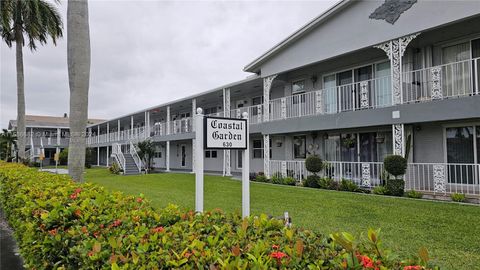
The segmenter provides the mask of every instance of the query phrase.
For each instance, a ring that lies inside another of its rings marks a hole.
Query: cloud
[[[108,119],[203,91],[234,81],[242,79],[250,75],[242,71],[244,66],[333,4],[333,1],[173,1],[89,1],[89,8],[92,58],[89,103],[89,117]],[[69,95],[65,36],[55,47],[50,43],[34,52],[24,49],[26,104],[27,114],[56,115],[60,116],[69,111]],[[2,43],[0,47],[1,66],[0,121],[2,128],[8,127],[8,120],[16,118],[16,87],[15,50]],[[67,3],[63,2],[59,7],[65,22]]]

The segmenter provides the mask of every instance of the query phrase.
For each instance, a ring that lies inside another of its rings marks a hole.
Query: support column
[[[99,164],[100,160],[100,147],[97,147],[97,166],[100,166],[100,162]]]
[[[57,146],[59,146],[61,142],[61,129],[59,128],[57,128],[57,143],[56,141]]]
[[[165,154],[166,162],[166,171],[169,172],[170,170],[170,141],[166,141],[166,156]]]
[[[170,133],[170,123],[171,125],[170,120],[170,106],[167,106],[167,118],[166,122],[167,120],[166,125],[167,129],[166,134],[169,135]]]
[[[132,139],[134,134],[132,133],[134,132],[133,129],[133,115],[132,114],[131,119],[130,123],[131,121],[130,128],[130,139]]]
[[[393,126],[392,124],[393,144],[393,154],[395,155],[399,155],[404,156],[405,150],[405,141],[404,128],[404,124],[394,124]]]
[[[109,122],[107,122],[107,133],[106,133],[107,135],[106,138],[107,136],[106,141],[109,142],[110,142],[109,131]]]
[[[387,55],[390,60],[392,77],[391,83],[392,95],[392,105],[403,104],[402,85],[402,58],[407,47],[410,42],[421,33],[416,33],[411,35],[392,40],[379,45],[373,47],[381,49],[386,52]]]
[[[97,138],[96,136],[97,140],[97,143],[100,143],[100,136],[99,138],[100,134],[100,125],[98,125],[97,128]]]
[[[192,173],[196,172],[195,171],[196,165],[196,159],[195,155],[196,147],[196,143],[195,136],[192,140]],[[196,111],[196,99],[192,99],[192,131],[195,131],[195,127]]]
[[[269,134],[265,134],[263,135],[264,143],[264,173],[267,178],[270,178],[270,155],[270,136]]]
[[[107,155],[106,160],[106,166],[109,167],[109,157],[110,159],[109,152],[109,147],[107,144],[106,151]]]
[[[224,88],[223,91],[223,99],[224,117],[231,117],[230,113],[231,107],[230,88]],[[225,176],[231,176],[231,150],[224,150],[223,174]]]
[[[121,131],[120,126],[120,120],[117,120],[118,129],[117,127],[118,131],[117,136],[117,140],[120,141],[120,129]]]
[[[270,75],[272,76],[265,77],[264,80],[263,85],[264,89],[263,93],[264,101],[264,109],[263,113],[264,117],[264,122],[265,122],[269,121],[270,115],[270,93],[271,87],[275,78],[278,76],[276,75]],[[270,137],[267,133],[263,135],[264,143],[264,173],[267,178],[270,178],[270,157],[269,153],[270,153],[269,145]]]
[[[144,138],[146,139],[150,137],[150,113],[151,112],[147,111],[145,113],[145,119],[144,134]]]

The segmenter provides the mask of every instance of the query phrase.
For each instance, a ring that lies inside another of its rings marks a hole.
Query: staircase
[[[139,170],[136,164],[134,159],[130,153],[124,153],[125,160],[125,164],[124,175],[135,175],[140,174]]]

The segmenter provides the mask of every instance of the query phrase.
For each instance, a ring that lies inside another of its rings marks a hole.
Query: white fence
[[[250,124],[256,124],[264,122],[264,113],[263,104],[258,104],[260,105],[255,105],[247,107],[238,108],[230,111],[230,117],[233,118],[242,118],[243,111],[248,113],[249,121]]]
[[[438,194],[462,193],[468,195],[480,195],[480,164],[427,163],[409,163],[407,167],[407,171],[404,177],[406,190],[413,190]],[[350,180],[363,187],[373,187],[382,185],[386,175],[384,171],[382,162],[351,162],[327,161],[325,169],[321,172],[321,176],[329,177],[337,181],[344,179]],[[304,161],[292,161],[270,160],[270,175],[276,175],[289,176],[301,181],[311,174],[306,170]]]

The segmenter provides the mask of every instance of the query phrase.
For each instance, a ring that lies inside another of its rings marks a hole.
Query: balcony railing
[[[255,105],[247,107],[243,107],[231,110],[230,113],[230,117],[233,118],[243,118],[242,114],[247,111],[248,115],[250,124],[256,124],[264,122],[263,107],[262,103],[259,105]]]
[[[441,195],[446,195],[454,193],[462,193],[467,195],[480,196],[480,164],[440,163],[409,163],[407,167],[407,171],[404,177],[406,190],[413,190]],[[360,186],[369,188],[381,185],[387,176],[384,171],[382,162],[352,162],[328,161],[325,170],[322,171],[321,176],[329,177],[337,181],[344,179],[351,180]],[[311,174],[306,170],[304,161],[292,161],[270,160],[270,175],[277,175],[294,177],[297,181],[301,181]]]
[[[402,73],[403,97],[403,103],[421,102],[433,100],[474,95],[479,93],[479,86],[480,58],[476,58],[463,61],[436,66],[408,72]]]
[[[389,106],[392,104],[391,85],[391,77],[387,76],[334,87],[294,95],[276,99],[270,101],[270,120],[275,120],[323,114],[330,114],[347,111],[359,110]]]

